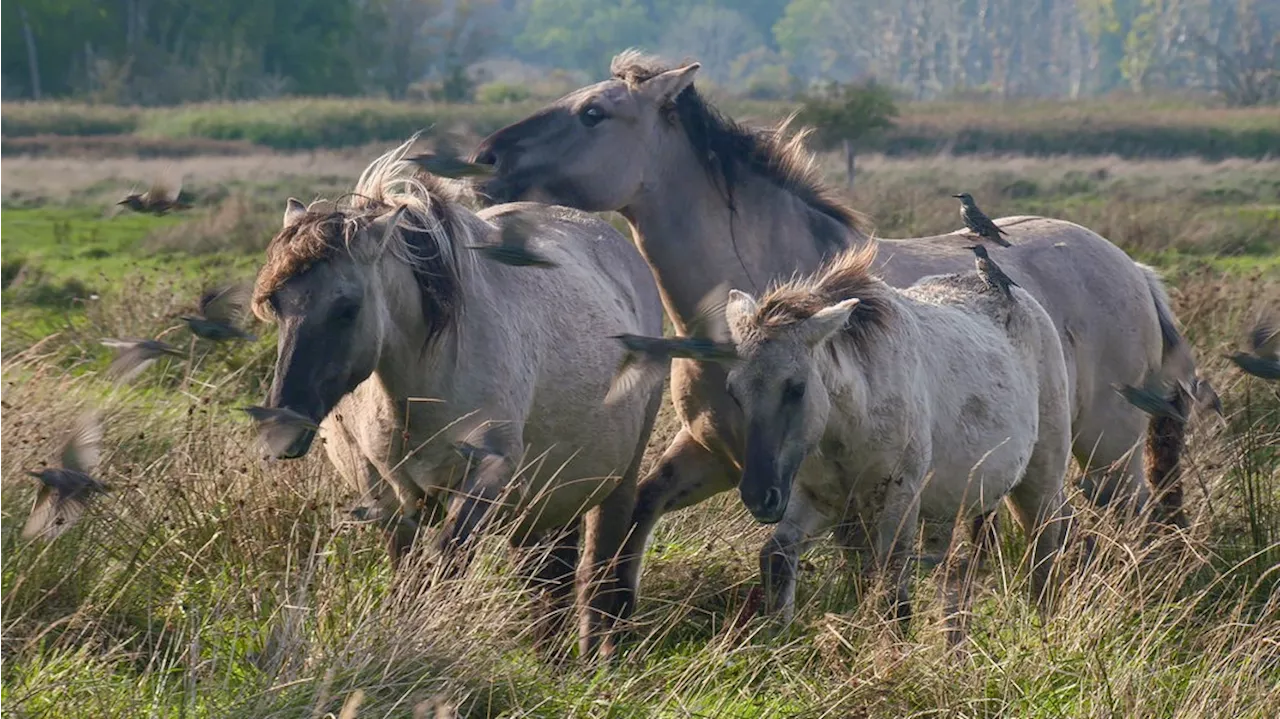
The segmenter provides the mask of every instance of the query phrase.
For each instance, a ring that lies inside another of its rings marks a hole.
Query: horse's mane
[[[834,258],[814,274],[780,283],[769,289],[758,302],[753,324],[767,336],[808,319],[821,310],[846,299],[856,298],[860,300],[845,328],[846,335],[857,345],[884,332],[893,314],[893,290],[871,271],[877,255],[877,245],[871,242],[860,248],[847,250]]]
[[[710,174],[722,177],[731,201],[733,193],[748,173],[757,175],[800,198],[813,209],[851,230],[864,231],[864,222],[861,215],[843,203],[821,177],[812,155],[803,144],[810,130],[790,131],[791,116],[773,128],[757,129],[749,128],[728,118],[701,96],[691,83],[665,110],[670,121],[679,123],[693,147],[695,155]],[[635,50],[627,50],[612,58],[610,75],[632,87],[674,68],[657,57],[645,55]]]
[[[285,227],[268,243],[265,263],[259,271],[255,285],[252,305],[255,315],[267,322],[274,317],[269,298],[290,279],[307,271],[311,267],[345,252],[357,260],[370,261],[387,250],[411,267],[420,293],[428,337],[433,337],[455,320],[461,305],[457,244],[473,244],[472,231],[464,219],[456,190],[443,180],[420,172],[403,157],[418,138],[416,134],[407,141],[376,159],[363,171],[352,191],[335,201],[316,200],[301,218]],[[367,230],[374,220],[403,206],[404,211],[389,244],[384,247]]]

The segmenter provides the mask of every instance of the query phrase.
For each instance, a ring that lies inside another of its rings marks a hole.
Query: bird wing
[[[717,285],[699,301],[695,316],[688,325],[689,336],[705,337],[717,342],[731,342],[730,332],[725,314],[728,292],[728,282]]]
[[[633,391],[645,393],[663,381],[668,373],[667,368],[669,363],[643,359],[636,359],[628,356],[619,368],[604,399],[605,404],[610,405],[614,404]]]
[[[176,202],[181,192],[182,183],[180,178],[158,177],[151,184],[145,195],[147,200],[152,203],[159,202]]]
[[[527,250],[531,240],[537,229],[537,225],[531,213],[525,210],[517,210],[503,215],[500,236],[500,243],[505,246]]]
[[[46,540],[52,540],[64,533],[82,517],[87,506],[88,494],[67,494],[46,486],[40,490],[21,535],[23,539],[39,538]]]
[[[1280,359],[1280,323],[1273,318],[1260,318],[1250,333],[1250,345],[1256,355],[1273,359]]]
[[[87,412],[78,420],[62,450],[60,462],[63,468],[89,475],[95,474],[100,463],[103,437],[103,429],[98,414],[94,412]]]
[[[213,288],[204,292],[199,301],[200,311],[204,318],[220,323],[235,326],[243,316],[252,292],[251,284],[242,282]]]

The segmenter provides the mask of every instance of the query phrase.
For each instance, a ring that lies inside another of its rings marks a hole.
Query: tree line
[[[676,59],[695,56],[705,64],[700,82],[737,94],[761,98],[791,98],[829,82],[876,80],[918,99],[953,97],[1082,97],[1121,89],[1140,93],[1186,89],[1215,92],[1234,104],[1256,104],[1280,99],[1280,2],[1273,0],[882,0],[12,0],[1,5],[3,93],[7,99],[77,98],[91,101],[151,105],[292,95],[373,95],[465,101],[475,97],[477,85],[504,80],[476,70],[478,62],[497,59],[545,72],[556,69],[598,79],[615,52],[634,45]],[[507,100],[530,92],[518,78],[482,96]]]

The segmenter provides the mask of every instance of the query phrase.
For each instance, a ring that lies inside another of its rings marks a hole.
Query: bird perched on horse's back
[[[999,227],[978,208],[971,195],[967,193],[959,193],[952,196],[961,201],[961,217],[968,230],[982,238],[996,243],[1004,247],[1012,247],[1011,243],[1001,236],[1009,234]]]
[[[985,246],[981,245],[966,246],[976,255],[975,265],[980,278],[988,288],[1000,292],[1009,300],[1013,299],[1011,288],[1020,286],[1008,276],[990,257]]]

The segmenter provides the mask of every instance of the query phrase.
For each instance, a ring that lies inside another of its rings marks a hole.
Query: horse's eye
[[[331,315],[332,320],[339,323],[348,324],[354,321],[358,315],[360,310],[359,303],[352,301],[341,301],[336,303]]]
[[[783,396],[783,402],[789,404],[797,403],[804,397],[806,389],[806,385],[804,381],[789,381],[784,385]]]
[[[595,126],[607,118],[606,114],[600,107],[593,105],[589,105],[580,112],[580,120],[585,126],[590,128]]]

